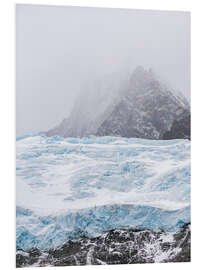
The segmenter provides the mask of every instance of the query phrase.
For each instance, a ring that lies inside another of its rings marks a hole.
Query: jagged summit
[[[148,70],[139,65],[132,73],[130,77],[122,80],[115,77],[106,80],[95,84],[79,98],[69,118],[64,120],[61,124],[46,133],[49,136],[58,135],[64,137],[80,137],[92,135],[103,136],[110,136],[133,137],[152,139],[163,139],[163,135],[169,132],[175,120],[181,116],[185,112],[189,113],[190,109],[187,100],[182,96],[174,92],[171,88],[161,81],[152,69]]]
[[[117,135],[125,137],[136,137],[150,139],[162,139],[163,134],[170,129],[174,120],[186,110],[188,109],[188,105],[186,101],[178,96],[178,97],[164,84],[156,78],[152,70],[148,71],[141,67],[138,67],[133,73],[130,79],[128,87],[122,100],[117,105],[111,115],[102,124],[99,128],[96,135],[100,136],[109,135]]]

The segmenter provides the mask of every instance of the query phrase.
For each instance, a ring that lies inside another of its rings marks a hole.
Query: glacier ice
[[[147,228],[155,230],[163,229],[172,231],[190,221],[190,141],[186,140],[157,141],[133,138],[107,137],[67,138],[65,139],[57,136],[49,137],[39,134],[32,134],[17,138],[16,187],[16,217],[16,242],[17,248],[28,249],[32,247],[38,247],[42,249],[59,246],[69,239],[74,239],[82,235],[95,236],[110,229],[121,228]]]

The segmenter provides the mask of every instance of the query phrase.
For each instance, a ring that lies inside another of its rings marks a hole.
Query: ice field
[[[116,137],[62,138],[56,136],[48,137],[38,134],[17,137],[17,147],[16,154],[17,158],[16,197],[17,213],[16,224],[16,242],[17,248],[28,249],[34,246],[42,249],[61,245],[68,239],[75,239],[81,235],[96,236],[110,229],[123,228],[146,228],[156,230],[164,229],[170,231],[174,231],[185,223],[190,222],[190,140],[177,140],[163,141],[159,140],[131,139]]]

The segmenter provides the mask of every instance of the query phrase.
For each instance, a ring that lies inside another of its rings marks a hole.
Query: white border
[[[202,208],[203,204],[202,200],[203,196],[203,179],[201,166],[203,166],[202,162],[203,148],[202,140],[203,134],[203,114],[202,110],[203,106],[203,34],[203,8],[200,0],[139,0],[73,0],[32,0],[28,1],[0,0],[0,88],[1,98],[0,115],[1,119],[0,124],[0,149],[1,153],[0,168],[1,176],[0,181],[1,185],[0,204],[1,209],[0,214],[0,269],[15,269],[14,265],[15,259],[15,207],[15,187],[14,183],[15,175],[15,60],[15,3],[30,4],[38,4],[84,6],[120,8],[146,9],[159,10],[170,10],[191,11],[192,27],[192,100],[191,104],[192,108],[192,263],[157,264],[135,265],[98,266],[68,267],[68,269],[105,269],[167,269],[199,269],[203,269],[203,258],[202,251],[203,237]],[[65,268],[53,268],[52,269],[63,269]],[[50,268],[41,268],[45,270]]]
[[[37,4],[46,5],[79,6],[99,7],[118,8],[126,8],[139,9],[166,10],[177,10],[188,11],[192,9],[192,1],[184,0],[185,1],[179,0],[162,1],[154,0],[153,1],[147,0],[138,1],[136,0],[83,0],[29,0],[22,0],[20,1],[10,1],[10,2],[26,4]]]

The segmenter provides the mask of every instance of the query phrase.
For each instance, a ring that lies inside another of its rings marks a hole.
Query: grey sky
[[[90,81],[113,72],[120,72],[125,69],[131,70],[138,65],[154,68],[156,72],[166,80],[175,88],[181,91],[189,101],[190,95],[190,14],[186,12],[149,11],[116,9],[44,6],[24,5],[17,5],[16,12],[16,61],[17,115],[17,135],[47,130],[60,122],[70,111],[74,101],[79,92],[83,90],[83,85]]]

